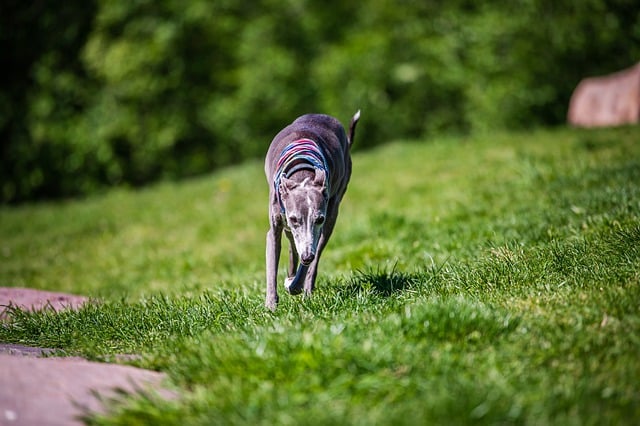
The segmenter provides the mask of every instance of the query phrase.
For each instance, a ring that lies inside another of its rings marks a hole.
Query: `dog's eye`
[[[318,225],[322,225],[324,223],[325,219],[325,217],[323,216],[318,216],[315,220],[315,224]]]

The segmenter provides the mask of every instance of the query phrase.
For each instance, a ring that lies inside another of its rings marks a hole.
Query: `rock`
[[[116,390],[133,393],[143,390],[162,389],[161,385],[165,376],[160,373],[123,365],[99,363],[77,358],[38,358],[0,354],[0,425],[42,426],[51,425],[69,426],[82,425],[81,416],[91,412],[104,412],[103,400],[117,396]],[[165,390],[159,391],[159,396],[166,398],[175,398],[174,394]]]
[[[11,307],[17,307],[26,310],[36,310],[51,309],[58,311],[65,309],[77,309],[89,300],[88,298],[81,296],[62,293],[38,290],[26,288],[8,287],[0,287],[0,320],[6,319]]]
[[[23,426],[73,426],[83,424],[81,418],[91,412],[103,412],[105,408],[103,402],[124,392],[135,393],[141,391],[154,392],[161,398],[175,398],[176,394],[162,387],[165,374],[124,365],[92,362],[79,357],[54,357],[57,353],[55,349],[32,347],[17,344],[0,342],[0,426],[18,425]],[[18,307],[25,310],[51,309],[55,311],[78,308],[89,301],[87,297],[23,288],[0,288],[0,320],[11,320],[11,307]],[[115,355],[116,360],[136,359],[137,355]]]
[[[632,67],[607,76],[586,78],[581,81],[573,92],[570,102],[568,114],[568,122],[572,125],[582,127],[590,127],[613,126],[636,123],[640,122],[640,62]]]

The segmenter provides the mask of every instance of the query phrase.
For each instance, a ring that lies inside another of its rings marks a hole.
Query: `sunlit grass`
[[[282,294],[277,313],[264,310],[264,241],[267,223],[267,186],[258,161],[182,184],[163,184],[138,192],[121,190],[83,201],[4,209],[0,211],[1,284],[77,292],[96,298],[97,303],[74,312],[30,314],[15,310],[12,323],[0,329],[0,340],[58,348],[95,359],[112,360],[117,353],[138,353],[143,357],[129,362],[166,372],[182,397],[169,403],[143,398],[128,401],[108,417],[93,417],[94,424],[373,424],[498,424],[636,424],[640,417],[640,227],[640,128],[626,128],[595,131],[565,130],[393,144],[354,156],[354,173],[335,232],[321,264],[317,295],[307,300]]]

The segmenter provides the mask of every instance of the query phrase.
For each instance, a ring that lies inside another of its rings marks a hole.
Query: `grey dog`
[[[339,206],[347,187],[351,174],[352,165],[350,151],[360,114],[359,110],[351,120],[348,138],[341,123],[331,116],[320,114],[307,114],[300,117],[277,134],[271,143],[265,159],[265,172],[270,189],[269,200],[269,214],[270,226],[266,240],[266,307],[274,310],[278,304],[277,283],[277,274],[281,248],[281,238],[283,230],[289,241],[289,265],[285,286],[290,294],[311,294],[314,290],[318,264],[321,254],[331,235],[337,219]]]

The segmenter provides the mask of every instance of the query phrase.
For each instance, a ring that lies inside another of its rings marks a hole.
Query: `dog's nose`
[[[311,263],[314,259],[315,255],[313,253],[307,252],[308,253],[303,253],[300,258],[301,262],[305,265],[307,265]]]

